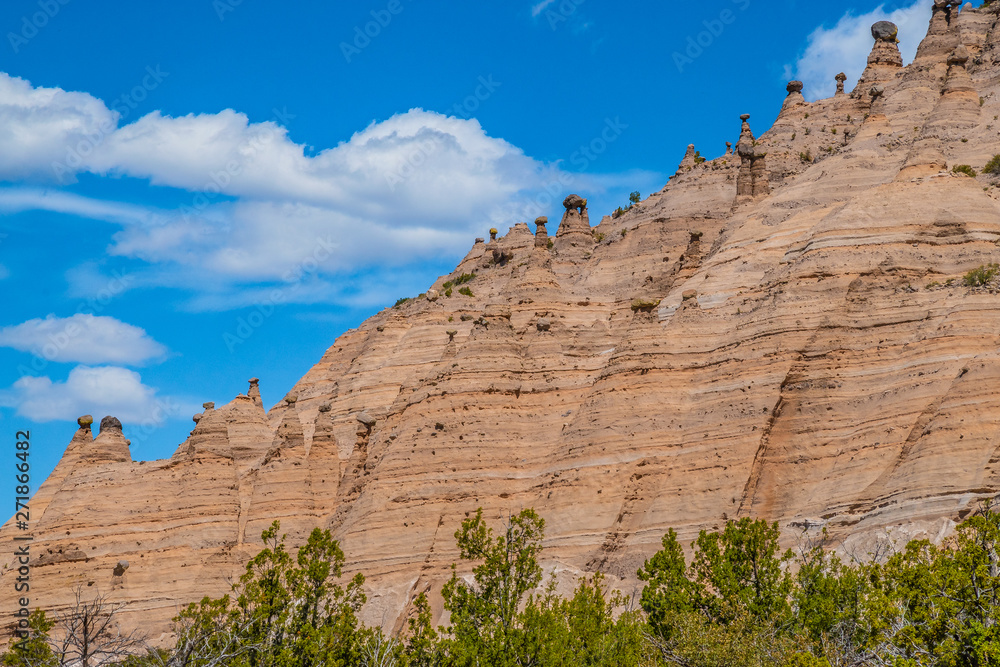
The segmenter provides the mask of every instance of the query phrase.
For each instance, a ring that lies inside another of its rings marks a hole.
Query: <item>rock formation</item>
[[[737,179],[736,202],[741,203],[765,196],[770,192],[769,175],[766,164],[767,148],[758,144],[749,126],[749,114],[743,114],[741,118],[742,124],[741,136],[736,147],[736,152],[741,159],[740,171]]]
[[[33,604],[58,609],[71,605],[73,587],[82,582],[130,603],[125,619],[161,631],[183,603],[223,593],[260,546],[259,531],[277,518],[295,545],[312,525],[331,529],[347,554],[348,573],[365,572],[369,599],[363,620],[394,625],[420,591],[431,590],[435,614],[441,614],[440,588],[458,557],[453,536],[464,516],[482,506],[489,520],[532,506],[547,520],[543,566],[567,585],[582,573],[600,568],[612,585],[630,594],[638,587],[634,572],[673,527],[683,543],[738,516],[779,521],[788,544],[826,532],[841,548],[863,553],[878,539],[944,538],[981,500],[1000,495],[1000,396],[992,389],[1000,380],[998,286],[966,287],[965,272],[1000,260],[1000,192],[992,175],[954,175],[947,166],[968,164],[980,172],[995,151],[1000,109],[1000,23],[995,7],[974,8],[939,2],[914,64],[896,65],[890,29],[878,27],[873,55],[858,89],[782,113],[771,129],[755,138],[745,117],[736,160],[725,155],[679,173],[638,207],[590,228],[585,199],[570,195],[551,253],[536,250],[537,236],[523,223],[472,247],[453,272],[428,286],[442,295],[386,309],[338,338],[281,403],[264,412],[255,379],[247,394],[203,413],[190,436],[167,461],[132,462],[123,430],[109,420],[95,439],[84,417],[58,465],[33,498]],[[443,283],[471,273],[474,297],[444,296]],[[12,564],[0,562],[0,604],[13,608]],[[9,541],[16,529],[8,522],[0,536]]]
[[[577,257],[591,250],[594,244],[594,239],[589,219],[587,200],[574,194],[568,196],[563,203],[565,212],[557,232],[554,246],[555,252],[567,258],[571,256]]]
[[[548,235],[546,227],[548,221],[547,217],[542,216],[537,218],[535,221],[536,228],[535,239],[535,247],[538,248],[547,249],[549,241]]]
[[[886,21],[879,21],[873,25],[871,31],[875,42],[868,58],[867,65],[852,94],[856,97],[866,96],[873,86],[884,84],[893,80],[896,75],[900,73],[903,66],[902,56],[898,47],[898,27],[893,23]]]
[[[793,107],[802,106],[808,104],[802,94],[803,86],[803,82],[798,80],[787,83],[786,90],[788,94],[783,105],[783,111],[787,110]]]

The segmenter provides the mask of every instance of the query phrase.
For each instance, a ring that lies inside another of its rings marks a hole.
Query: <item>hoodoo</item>
[[[736,202],[740,203],[766,196],[770,192],[769,175],[766,164],[767,148],[763,145],[758,145],[749,125],[749,114],[741,115],[742,126],[741,135],[736,147],[736,152],[741,160],[740,170],[737,181]]]

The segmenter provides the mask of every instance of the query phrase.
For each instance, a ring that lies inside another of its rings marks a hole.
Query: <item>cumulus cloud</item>
[[[49,179],[52,175],[52,165],[67,158],[68,151],[89,141],[88,137],[99,137],[111,131],[118,124],[118,116],[101,101],[86,93],[68,92],[58,88],[35,88],[27,81],[4,74],[0,76],[0,180],[20,180],[42,176]]]
[[[593,172],[596,157],[568,156],[577,173],[533,159],[516,146],[487,134],[478,121],[415,109],[369,125],[335,147],[314,153],[291,140],[279,119],[255,124],[234,110],[172,118],[155,112],[119,127],[120,116],[90,95],[40,88],[0,72],[0,142],[0,180],[37,179],[48,170],[52,179],[65,181],[83,173],[140,179],[176,189],[181,203],[169,211],[94,199],[57,189],[22,184],[0,189],[0,212],[45,210],[119,224],[107,254],[143,263],[131,287],[159,286],[182,287],[211,298],[193,300],[223,306],[226,294],[235,303],[251,286],[296,287],[290,299],[312,300],[320,294],[338,303],[338,284],[357,271],[405,267],[461,255],[487,229],[558,212],[563,196],[577,190],[593,198],[619,185],[620,177]],[[582,142],[599,141],[602,146],[621,129],[612,118]],[[94,283],[93,271],[79,270],[69,276],[77,292]],[[643,188],[656,189],[662,184],[660,174],[629,174]],[[481,100],[504,83],[481,77],[474,90]],[[20,148],[21,135],[36,137],[34,145]],[[8,142],[19,159],[9,159]]]
[[[197,409],[174,397],[159,396],[157,390],[143,384],[140,374],[127,369],[113,366],[96,367],[78,366],[71,371],[65,382],[54,381],[47,377],[22,377],[9,389],[0,391],[0,407],[15,408],[20,416],[36,422],[71,421],[84,414],[93,414],[98,420],[104,415],[114,415],[123,421],[127,433],[130,426],[157,426]]]
[[[864,14],[845,13],[833,27],[820,26],[809,35],[805,51],[795,64],[789,68],[794,77],[804,82],[803,92],[807,99],[813,100],[831,96],[836,90],[835,75],[842,71],[848,76],[847,89],[861,77],[873,42],[870,30],[871,25],[880,20],[892,21],[899,26],[899,46],[905,63],[912,61],[921,40],[925,34],[933,4],[932,0],[917,0],[906,6],[887,12],[883,4]]]
[[[92,364],[120,364],[135,365],[164,356],[167,351],[165,347],[147,335],[143,329],[125,323],[111,317],[78,314],[64,319],[51,315],[44,319],[33,319],[18,325],[0,328],[0,346],[31,353],[52,362],[72,362]]]

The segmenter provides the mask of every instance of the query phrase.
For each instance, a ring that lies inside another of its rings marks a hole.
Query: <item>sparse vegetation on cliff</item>
[[[442,288],[446,297],[451,297],[453,294],[453,289],[458,286],[468,283],[475,279],[478,275],[474,272],[462,274],[453,280],[443,283]],[[467,293],[461,289],[458,291],[463,294]],[[471,296],[471,290],[469,290],[470,294],[466,294]]]
[[[1000,154],[996,154],[986,164],[983,169],[983,173],[994,175],[1000,175]]]
[[[956,165],[952,168],[952,172],[957,174],[958,173],[964,174],[974,178],[977,176],[977,173],[970,165],[964,164],[960,165]]]
[[[985,286],[997,276],[1000,271],[1000,265],[993,263],[992,264],[984,265],[970,271],[964,276],[963,281],[966,286],[973,287]]]

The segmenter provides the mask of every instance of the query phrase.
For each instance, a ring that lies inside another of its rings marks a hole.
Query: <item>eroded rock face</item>
[[[312,525],[331,529],[346,551],[349,574],[364,571],[370,596],[362,618],[394,625],[421,590],[437,594],[458,558],[453,536],[465,514],[481,507],[491,520],[519,507],[534,507],[547,523],[543,565],[567,582],[597,569],[626,593],[638,588],[634,573],[672,527],[685,543],[729,518],[760,517],[779,522],[789,546],[804,528],[863,554],[879,535],[940,540],[981,500],[999,494],[1000,361],[996,338],[1000,295],[961,285],[966,271],[1000,260],[1000,204],[987,179],[953,175],[949,166],[967,164],[980,171],[995,150],[995,116],[1000,114],[1000,32],[995,11],[941,6],[913,65],[878,76],[854,94],[813,101],[806,114],[791,110],[757,138],[747,124],[735,154],[698,164],[619,218],[607,217],[591,231],[584,193],[569,198],[552,252],[536,250],[536,235],[523,223],[472,248],[452,273],[429,286],[443,295],[387,309],[339,338],[281,402],[265,413],[255,380],[247,393],[206,412],[170,460],[133,463],[121,428],[107,427],[96,440],[83,419],[58,466],[33,499],[33,605],[60,608],[70,604],[75,583],[89,581],[131,603],[126,620],[164,631],[179,605],[223,593],[260,546],[259,531],[278,518],[293,544],[301,544]],[[444,297],[441,283],[473,272],[472,297]],[[10,566],[0,574],[0,606],[15,608]],[[757,192],[754,167],[765,153],[769,192]]]

